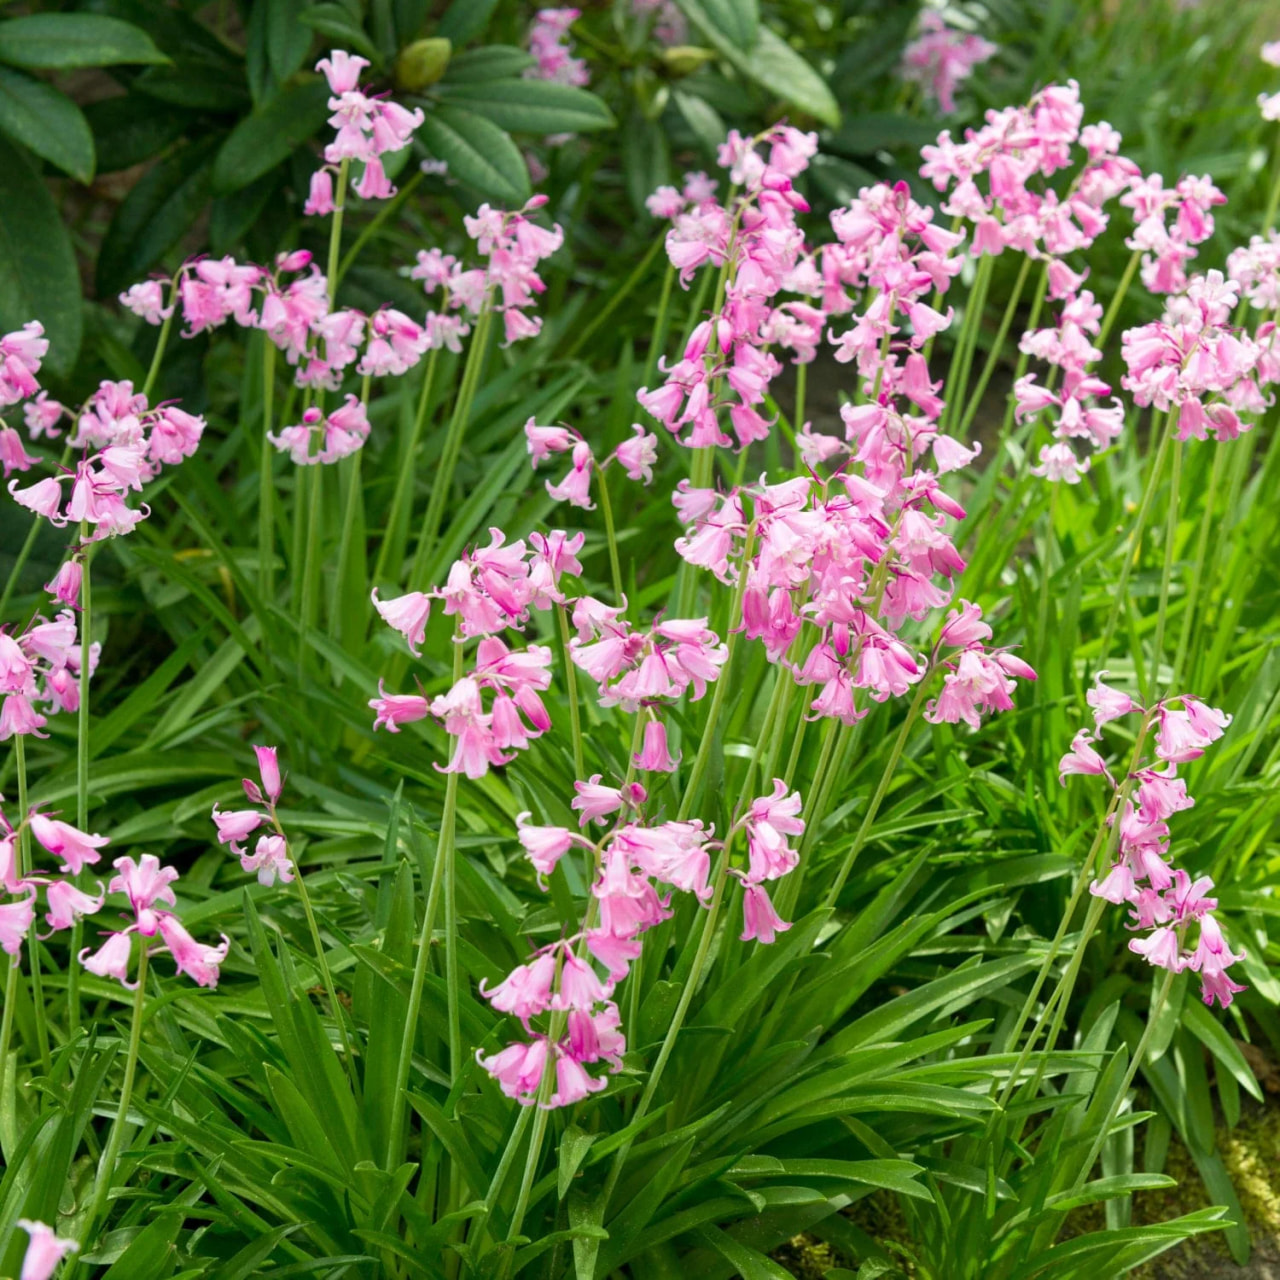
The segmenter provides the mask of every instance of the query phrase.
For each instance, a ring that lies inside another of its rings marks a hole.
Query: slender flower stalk
[[[1176,548],[1177,529],[1178,525],[1182,454],[1182,441],[1175,439],[1172,445],[1172,463],[1160,591],[1152,655],[1149,686],[1144,692],[1149,699],[1154,690],[1160,687],[1159,671],[1163,652],[1170,591]]]
[[[1004,344],[1012,324],[1031,266],[1031,258],[1024,255],[1020,269],[983,368],[955,431],[957,438],[964,440],[981,404],[994,369],[1003,353]]]
[[[434,554],[440,525],[446,505],[452,491],[453,477],[486,358],[493,313],[491,304],[487,301],[482,308],[475,327],[454,408],[447,431],[439,465],[433,480],[410,576],[410,588],[420,590],[430,567],[430,557]]]
[[[439,358],[439,347],[432,349],[427,358],[426,368],[408,443],[398,471],[395,489],[373,575],[374,585],[388,581],[389,577],[399,577],[391,571],[403,557],[407,533],[408,509],[415,475],[418,450],[426,423],[434,387]]]
[[[129,1040],[126,1052],[124,1076],[117,1111],[109,1133],[108,1140],[98,1164],[93,1196],[80,1238],[81,1252],[94,1240],[98,1223],[106,1209],[113,1183],[132,1098],[138,1060],[146,997],[148,958],[148,948],[144,938],[140,949]]]
[[[43,1072],[48,1075],[51,1068],[46,1002],[44,996],[37,926],[33,920],[28,936],[28,950],[30,958],[30,981],[37,1046]],[[18,813],[25,818],[29,810],[27,769],[25,754],[25,735],[17,734],[14,738],[18,792]],[[23,822],[18,838],[18,866],[20,879],[23,868],[31,865],[29,823]]]
[[[80,540],[83,548],[81,588],[79,698],[77,729],[77,825],[84,830],[88,830],[88,805],[90,738],[89,704],[90,698],[92,607],[91,572],[94,548],[88,541],[89,527],[83,520],[80,525]],[[80,1013],[79,995],[80,965],[72,964],[68,966],[67,985],[69,1037],[74,1038],[78,1030]],[[77,918],[72,928],[70,947],[72,956],[78,954],[82,938],[82,922]]]
[[[264,334],[262,338],[263,358],[262,382],[263,408],[262,438],[260,446],[258,532],[258,574],[259,590],[264,602],[271,601],[273,590],[273,564],[275,552],[274,510],[275,496],[274,462],[276,451],[270,438],[273,426],[276,346],[269,336]]]

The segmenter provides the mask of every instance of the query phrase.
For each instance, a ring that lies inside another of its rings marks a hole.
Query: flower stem
[[[263,420],[260,456],[258,528],[258,572],[259,588],[264,604],[270,601],[272,595],[274,548],[274,447],[268,438],[273,426],[276,347],[268,335],[263,333]]]
[[[735,629],[736,620],[740,619],[746,580],[745,566],[751,561],[755,538],[755,525],[754,520],[749,527],[739,575],[730,606],[726,658],[719,674],[695,759],[681,797],[678,820],[682,821],[688,818],[696,799],[698,789],[709,763],[717,726],[731,676],[732,663],[739,631]]]
[[[169,313],[163,319],[151,363],[140,394],[149,399],[155,384],[166,348],[177,303],[176,281],[170,281],[170,306]]]
[[[1113,595],[1112,605],[1102,637],[1097,665],[1098,671],[1105,668],[1119,615],[1125,601],[1129,580],[1134,563],[1140,553],[1141,541],[1156,491],[1164,469],[1164,462],[1175,427],[1175,421],[1171,413],[1166,416],[1166,425],[1160,433],[1160,440],[1146,484],[1134,526],[1125,542],[1120,578]]]
[[[321,977],[339,1035],[345,1067],[357,1102],[361,1097],[361,1089],[352,1046],[348,1036],[344,1011],[339,1001],[311,900],[301,869],[295,862],[294,868],[295,874],[294,879],[307,921]],[[277,820],[277,830],[281,831]]]
[[[624,599],[624,593],[617,541],[609,494],[607,476],[603,468],[596,467],[597,491],[599,495],[601,510],[605,525],[615,597],[617,604],[621,606]]]
[[[566,608],[563,604],[557,604],[556,609],[564,659],[566,689],[568,694],[569,710],[575,777],[579,779],[585,778],[585,765],[579,701],[575,667],[571,657],[569,621]]]
[[[961,329],[948,372],[947,385],[951,388],[945,418],[947,431],[955,435],[955,424],[963,404],[993,265],[993,259],[985,254],[980,260],[968,297]]]
[[[88,811],[90,726],[89,722],[92,607],[91,576],[93,545],[84,545],[81,591],[79,698],[77,725],[77,826],[87,831]],[[79,1027],[79,991],[80,973],[79,964],[69,963],[67,978],[68,1018],[68,1039],[74,1039]],[[77,918],[72,928],[69,954],[74,958],[80,949],[83,923]],[[80,541],[85,544],[89,535],[88,524],[82,521],[80,527]]]
[[[144,1010],[148,961],[146,941],[142,939],[123,1084],[117,1111],[107,1142],[98,1166],[93,1198],[80,1240],[82,1254],[94,1237],[95,1229],[108,1201],[131,1102],[138,1058]]]
[[[1038,324],[1048,288],[1048,271],[1046,265],[1041,272],[1032,299],[1027,325],[1027,331],[1033,331]],[[1007,400],[1005,415],[1002,423],[1000,437],[1002,447],[1013,426],[1018,401],[1011,390]],[[1025,374],[1030,357],[1028,353],[1020,350],[1014,371],[1013,383],[1015,387]]]
[[[36,924],[34,919],[28,935],[28,948],[30,955],[30,980],[38,1051],[43,1072],[47,1075],[52,1071]],[[25,737],[21,734],[15,734],[14,739],[18,794],[18,807],[21,825],[18,840],[18,877],[22,877],[30,866],[30,834],[26,819],[28,812],[28,787],[25,754]],[[73,952],[71,963],[75,963]]]
[[[407,533],[405,526],[407,514],[406,507],[410,497],[415,470],[416,457],[422,434],[425,427],[439,359],[439,349],[434,347],[428,355],[424,377],[413,425],[405,455],[401,460],[392,502],[374,571],[374,586],[388,581],[392,561],[402,561]],[[394,575],[397,581],[400,575],[398,566]]]
[[[425,176],[420,170],[409,178],[392,199],[383,203],[374,217],[362,228],[352,245],[342,257],[336,270],[332,275],[332,289],[335,294],[339,283],[349,270],[363,248],[392,215],[397,212],[411,194],[422,181]]]
[[[1097,1134],[1086,1158],[1081,1166],[1071,1189],[1075,1190],[1083,1185],[1100,1154],[1121,1105],[1132,1085],[1143,1059],[1176,975],[1173,970],[1167,970],[1150,1009],[1146,1025],[1134,1052],[1122,1084],[1114,1096],[1103,1123],[1098,1127]]]
[[[1105,314],[1095,344],[1098,349],[1105,349],[1106,341],[1118,315],[1120,308],[1132,281],[1141,259],[1141,251],[1135,249],[1132,253]]]
[[[1150,673],[1150,686],[1148,695],[1157,691],[1160,685],[1159,671],[1166,629],[1169,595],[1173,568],[1179,511],[1179,495],[1181,476],[1182,442],[1175,439],[1173,443],[1171,475],[1160,592]]]
[[[932,671],[926,670],[898,733],[875,791],[872,796],[859,828],[828,894],[824,905],[834,907],[862,848],[865,844],[882,802],[887,792],[911,731],[922,711]]]
[[[339,259],[342,228],[345,210],[345,199],[348,183],[350,159],[345,157],[339,165],[329,243],[326,276],[328,288],[329,310],[333,311],[340,272]]]
[[[392,1173],[403,1160],[407,1135],[403,1133],[408,1083],[416,1039],[426,972],[428,966],[443,877],[444,863],[439,845],[445,831],[442,825],[428,893],[411,986],[397,1070],[396,1084],[388,1133],[387,1172]],[[449,783],[454,783],[456,804],[456,774],[450,774],[446,787],[446,812],[449,807],[448,793]],[[461,662],[455,662],[455,680],[460,677]],[[455,651],[455,658],[460,651],[460,646]]]
[[[1208,538],[1216,513],[1216,495],[1220,484],[1224,453],[1220,446],[1214,449],[1212,468],[1201,521],[1194,566],[1189,584],[1187,605],[1184,614],[1182,630],[1173,665],[1170,683],[1171,688],[1177,687],[1189,650],[1204,572],[1208,549]]]
[[[410,577],[410,589],[421,589],[436,542],[446,503],[452,491],[454,472],[487,352],[492,313],[490,305],[486,301],[474,330],[465,367],[436,475],[433,481]]]
[[[1021,296],[1030,269],[1031,259],[1025,256],[1000,324],[998,331],[979,378],[955,432],[958,438],[964,440],[975,416],[1000,356]]]

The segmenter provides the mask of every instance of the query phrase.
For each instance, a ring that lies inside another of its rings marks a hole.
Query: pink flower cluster
[[[1199,758],[1210,744],[1221,738],[1232,717],[1188,695],[1172,695],[1146,710],[1126,693],[1105,684],[1100,675],[1087,697],[1098,732],[1111,721],[1132,715],[1141,717],[1141,741],[1154,728],[1154,757],[1160,764],[1141,762],[1121,787],[1097,747],[1094,733],[1081,729],[1059,766],[1062,782],[1070,773],[1104,778],[1123,803],[1114,825],[1117,859],[1102,878],[1090,884],[1090,893],[1115,904],[1129,904],[1132,928],[1144,934],[1129,941],[1130,950],[1175,973],[1187,968],[1200,975],[1204,1003],[1230,1006],[1234,994],[1244,989],[1227,975],[1228,967],[1243,957],[1232,953],[1213,914],[1218,902],[1208,895],[1214,886],[1209,876],[1192,881],[1184,870],[1169,865],[1170,832],[1167,819],[1195,804],[1183,780],[1177,776],[1177,765]],[[1192,922],[1200,926],[1195,949],[1187,950],[1186,934]]]
[[[16,735],[48,736],[40,733],[48,721],[37,708],[44,704],[52,714],[61,711],[76,713],[80,703],[79,683],[81,652],[75,613],[69,608],[60,611],[51,621],[37,614],[20,635],[13,636],[0,629],[0,742]],[[101,647],[95,642],[90,648],[90,676],[96,668]],[[71,565],[79,566],[70,560],[60,573],[61,577]]]
[[[1135,179],[1127,193],[1120,197],[1120,203],[1132,209],[1136,225],[1133,234],[1125,242],[1129,248],[1143,253],[1141,276],[1150,293],[1180,293],[1187,288],[1186,263],[1198,255],[1194,247],[1209,238],[1214,230],[1212,207],[1226,203],[1226,196],[1206,177],[1183,176],[1173,188],[1165,188],[1160,174],[1156,173],[1148,177]]]
[[[525,77],[540,79],[577,87],[585,87],[591,79],[584,60],[572,56],[572,44],[568,36],[572,25],[581,15],[579,8],[541,8],[536,13],[529,35],[528,48],[536,63],[525,70]]]
[[[383,602],[374,591],[374,604],[385,622],[404,636],[415,657],[424,641],[433,599],[443,601],[443,613],[456,618],[455,644],[478,637],[473,669],[443,694],[432,699],[420,694],[388,695],[380,684],[379,697],[369,702],[376,714],[375,725],[398,733],[400,725],[434,716],[455,740],[453,755],[443,772],[462,772],[474,779],[507,762],[550,728],[551,721],[539,694],[550,686],[551,649],[535,644],[513,651],[497,634],[508,629],[523,630],[531,609],[543,610],[565,603],[559,583],[562,576],[582,574],[576,555],[585,540],[582,533],[570,537],[558,531],[506,545],[503,531],[492,528],[490,546],[474,548],[453,564],[445,586],[430,592],[410,592]]]
[[[780,124],[758,139],[744,138],[732,130],[718,157],[739,193],[728,206],[714,200],[715,184],[691,174],[683,193],[663,187],[651,197],[650,211],[673,218],[666,239],[667,255],[686,289],[700,267],[727,268],[722,308],[695,328],[680,360],[668,369],[664,358],[659,364],[667,379],[658,389],[641,388],[636,397],[641,406],[684,444],[697,449],[731,444],[720,423],[725,409],[740,447],[767,438],[771,426],[761,413],[770,384],[783,367],[769,349],[775,345],[793,352],[795,362],[811,361],[821,340],[824,312],[805,301],[774,301],[784,291],[818,298],[823,284],[795,217],[809,207],[792,183],[816,152],[817,136]]]
[[[127,897],[134,919],[126,928],[110,933],[98,951],[87,948],[80,952],[79,961],[89,972],[118,979],[126,986],[134,932],[147,939],[159,936],[161,949],[169,950],[178,969],[202,986],[216,986],[219,966],[230,944],[224,936],[221,948],[208,947],[194,940],[174,914],[156,905],[176,903],[172,883],[179,878],[176,869],[163,867],[153,854],[143,854],[138,862],[127,856],[114,860],[116,873],[104,891],[99,880],[96,895],[84,892],[74,882],[84,868],[100,862],[100,850],[110,842],[107,837],[86,832],[33,808],[15,829],[0,812],[0,887],[18,900],[0,904],[0,948],[13,958],[20,954],[22,943],[34,922],[38,889],[45,888],[47,922],[52,933],[70,928],[78,919],[101,911],[107,894],[122,893]],[[63,879],[18,870],[17,853],[24,828],[41,848],[59,861],[58,871]]]
[[[49,345],[40,322],[30,320],[23,328],[0,337],[0,411],[35,396],[25,407],[24,416],[32,439],[39,439],[43,433],[54,439],[60,433],[56,426],[63,412],[62,406],[48,398],[46,393],[40,390],[36,377]],[[26,453],[19,433],[0,419],[0,467],[6,480],[15,471],[26,471],[37,461]]]
[[[1247,246],[1236,247],[1227,257],[1226,275],[1238,285],[1243,295],[1252,307],[1260,312],[1273,312],[1280,308],[1280,233],[1269,229],[1264,236],[1254,235]]]
[[[149,407],[146,396],[135,392],[131,381],[103,381],[84,406],[69,444],[83,453],[75,468],[19,490],[16,478],[8,486],[15,501],[59,527],[72,524],[88,526],[88,542],[128,533],[150,513],[146,504],[130,507],[126,497],[157,476],[164,465],[177,465],[196,451],[206,425],[203,418],[187,413],[173,404]],[[70,480],[70,494],[64,499],[62,484]]]
[[[602,471],[616,460],[630,479],[648,484],[652,482],[658,444],[657,436],[647,432],[641,424],[633,424],[633,435],[622,443],[602,462],[597,463],[589,443],[571,428],[560,426],[541,426],[531,417],[525,424],[526,441],[533,468],[552,455],[568,452],[572,454],[570,469],[560,482],[545,481],[547,492],[554,499],[585,509],[591,509],[590,488],[593,471],[598,468]]]
[[[256,875],[261,886],[272,886],[277,879],[286,884],[294,880],[294,865],[290,857],[288,843],[277,813],[277,806],[283,787],[276,747],[254,746],[262,786],[249,779],[243,779],[244,792],[256,809],[221,811],[215,803],[211,816],[217,830],[218,843],[227,845],[239,857],[243,871]],[[242,843],[266,822],[273,830],[260,836],[251,854]]]
[[[573,621],[578,633],[569,641],[570,656],[575,666],[586,672],[598,684],[600,705],[609,707],[617,705],[630,712],[679,699],[692,687],[692,702],[704,697],[708,684],[719,678],[729,650],[707,626],[707,619],[664,619],[646,629],[635,629],[625,616],[625,599],[620,607],[610,607],[587,595],[574,601]]]
[[[527,216],[547,203],[547,196],[535,195],[519,211],[507,212],[483,203],[474,215],[464,215],[464,225],[485,264],[466,269],[456,258],[437,249],[420,251],[410,277],[421,281],[428,296],[441,291],[441,310],[428,310],[425,323],[429,347],[461,351],[460,339],[470,331],[470,322],[490,308],[502,311],[506,344],[538,335],[542,319],[529,313],[536,296],[546,289],[537,271],[538,264],[561,248],[564,235],[558,223],[548,230]]]
[[[1266,327],[1267,349],[1246,334],[1237,332],[1229,321],[1238,301],[1238,284],[1214,270],[1192,278],[1184,292],[1170,299],[1160,320],[1125,332],[1122,337],[1123,356],[1129,373],[1121,381],[1138,405],[1176,414],[1178,439],[1233,439],[1253,425],[1242,413],[1261,413],[1266,404],[1258,380],[1275,381],[1280,372],[1270,352],[1271,325]]]
[[[1090,465],[1090,456],[1078,457],[1072,443],[1080,439],[1094,451],[1106,449],[1124,429],[1124,408],[1117,398],[1108,406],[1097,402],[1111,393],[1111,387],[1089,370],[1103,355],[1090,341],[1099,334],[1103,312],[1089,289],[1067,295],[1055,326],[1023,333],[1019,349],[1047,363],[1062,374],[1061,387],[1039,386],[1036,374],[1030,373],[1017,380],[1014,388],[1016,421],[1046,421],[1056,441],[1040,449],[1040,465],[1030,470],[1053,481],[1077,484]]]
[[[585,848],[593,859],[592,909],[580,934],[547,945],[491,990],[479,989],[497,1010],[519,1018],[529,1039],[515,1042],[493,1055],[476,1057],[507,1095],[526,1105],[536,1102],[549,1062],[553,1062],[555,1090],[540,1105],[551,1108],[569,1105],[607,1086],[607,1078],[590,1074],[585,1068],[603,1061],[616,1073],[626,1048],[614,992],[641,951],[641,935],[671,916],[671,895],[658,888],[690,893],[704,906],[712,896],[711,854],[730,846],[738,830],[747,837],[746,865],[726,868],[743,886],[744,940],[768,943],[791,925],[777,917],[765,885],[791,872],[800,858],[789,840],[804,833],[800,795],[776,779],[772,794],[755,799],[723,843],[714,840],[714,830],[695,820],[645,824],[643,810],[648,794],[638,782],[609,787],[598,776],[576,784],[572,808],[580,814],[580,827],[613,822],[608,832],[596,843],[566,827],[532,825],[527,812],[518,816],[519,838],[541,881],[572,848]],[[545,1030],[536,1029],[532,1021],[549,1016]],[[606,970],[602,978],[593,961]]]
[[[903,50],[902,74],[904,79],[921,86],[929,97],[936,102],[943,113],[949,115],[955,112],[955,92],[959,84],[970,76],[976,67],[988,61],[997,51],[997,46],[978,35],[948,27],[941,13],[927,11],[920,17],[920,32]]]
[[[323,152],[326,165],[312,174],[309,197],[303,211],[309,215],[327,215],[335,212],[333,174],[342,162],[359,161],[365,166],[354,190],[363,199],[388,199],[397,193],[387,176],[381,156],[401,150],[411,142],[413,133],[424,120],[422,108],[409,110],[384,97],[370,97],[359,89],[360,72],[370,64],[366,59],[337,49],[315,65],[326,76],[332,95],[328,104],[334,113],[327,122],[338,132]]]

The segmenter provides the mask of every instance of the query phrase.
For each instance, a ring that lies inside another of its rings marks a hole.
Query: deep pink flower
[[[223,934],[220,947],[212,947],[195,941],[176,917],[164,912],[159,918],[159,931],[176,964],[177,972],[184,973],[200,986],[211,988],[216,987],[219,976],[219,967],[229,951],[230,940]]]
[[[757,940],[763,944],[771,944],[775,939],[777,933],[788,930],[792,927],[790,922],[783,921],[777,914],[766,889],[760,884],[746,883],[744,887],[743,907],[744,917],[744,929],[740,937],[741,941]]]
[[[480,1066],[490,1074],[507,1097],[517,1100],[523,1105],[530,1105],[534,1100],[540,1086],[547,1060],[547,1045],[544,1037],[536,1037],[531,1043],[517,1042],[486,1058],[477,1049],[476,1058]]]
[[[211,816],[217,830],[217,836],[219,844],[229,844],[233,852],[240,854],[242,850],[239,844],[257,829],[265,819],[263,815],[254,810],[231,811],[221,812],[215,803]]]
[[[47,852],[62,859],[61,872],[78,875],[85,865],[90,865],[100,861],[98,850],[110,842],[108,837],[83,832],[67,823],[33,812],[30,816],[30,829],[34,837]]]
[[[139,932],[149,937],[156,933],[162,913],[156,910],[156,904],[160,902],[175,906],[175,895],[171,885],[180,877],[175,868],[162,866],[158,856],[143,853],[137,863],[129,855],[116,859],[113,864],[117,873],[108,884],[108,892],[120,892],[126,895],[135,914]]]
[[[1078,774],[1110,777],[1104,759],[1091,744],[1095,738],[1086,730],[1080,730],[1072,741],[1071,750],[1062,757],[1059,763],[1059,782],[1065,786],[1067,774]]]

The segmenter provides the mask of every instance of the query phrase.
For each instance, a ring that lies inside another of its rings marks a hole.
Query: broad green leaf
[[[286,159],[290,153],[317,133],[328,116],[328,87],[322,79],[313,78],[282,90],[263,106],[237,124],[220,149],[213,167],[212,186],[214,194],[225,194],[242,189]]]
[[[283,83],[302,67],[313,38],[310,29],[301,22],[308,8],[309,0],[272,0],[267,9],[267,22],[266,27],[268,59],[272,70],[279,82]]]
[[[157,64],[169,61],[141,28],[116,18],[86,13],[46,13],[15,17],[0,22],[0,61],[21,67],[44,69],[67,69],[129,64]]]
[[[520,76],[526,68],[534,65],[534,58],[524,50],[511,45],[485,45],[453,55],[441,83],[442,92],[460,84],[511,79]]]
[[[334,41],[336,46],[358,53],[368,58],[376,65],[382,61],[380,53],[361,27],[344,6],[336,3],[319,3],[303,10],[297,20]]]
[[[1238,1047],[1225,1028],[1197,999],[1185,1001],[1182,1011],[1182,1022],[1237,1082],[1259,1102],[1263,1101],[1262,1091],[1255,1076]]]
[[[473,188],[483,196],[516,206],[528,199],[530,191],[527,169],[518,149],[507,134],[491,121],[458,107],[443,104],[427,110],[424,121],[417,131],[417,137],[433,157],[446,162],[450,176]]]
[[[163,1213],[143,1229],[120,1257],[104,1274],[102,1280],[156,1280],[168,1273],[172,1265],[175,1243],[184,1221],[184,1214],[179,1211]]]
[[[79,108],[66,96],[50,86],[23,74],[0,67],[0,130],[38,155],[82,182],[87,183],[92,179],[94,167],[94,145],[89,126]]]
[[[484,117],[510,132],[541,134],[582,133],[615,127],[616,121],[606,105],[598,96],[580,88],[537,79],[502,79],[441,85],[441,91],[449,101]]]
[[[704,1243],[722,1256],[744,1280],[789,1280],[792,1274],[772,1259],[735,1239],[732,1235],[709,1224],[698,1229],[696,1235]]]
[[[101,248],[96,268],[99,290],[112,295],[145,276],[186,233],[209,202],[213,157],[220,140],[215,134],[178,149],[145,173],[116,211]]]
[[[456,49],[483,32],[497,6],[498,0],[452,0],[440,21],[434,34],[449,39]]]
[[[0,204],[0,328],[11,332],[31,320],[40,320],[51,343],[47,361],[56,372],[68,373],[79,351],[82,328],[80,282],[72,245],[59,212],[44,183],[21,151],[0,137],[0,169],[5,179],[5,192]]]
[[[99,171],[105,173],[123,170],[150,158],[178,139],[190,123],[191,117],[182,111],[157,110],[154,100],[133,93],[88,104],[84,109],[84,115],[92,132]]]
[[[558,1197],[563,1200],[567,1194],[577,1172],[592,1145],[600,1135],[585,1132],[572,1123],[565,1130],[560,1142],[557,1187]]]

